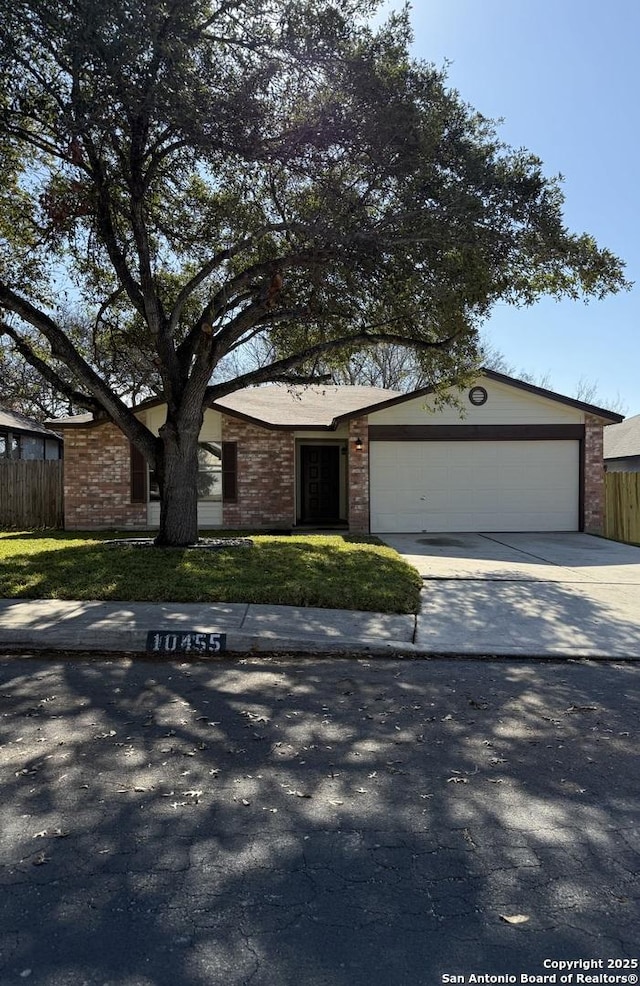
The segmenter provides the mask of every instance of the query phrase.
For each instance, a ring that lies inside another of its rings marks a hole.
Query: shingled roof
[[[398,396],[399,392],[387,389],[362,386],[338,386],[334,385],[301,387],[294,387],[278,384],[238,391],[216,401],[214,407],[222,411],[227,410],[239,417],[248,418],[276,427],[324,428],[330,427],[335,419]]]
[[[212,406],[214,410],[274,428],[297,429],[330,429],[336,419],[355,414],[360,410],[402,396],[398,391],[365,386],[340,386],[332,385],[296,386],[275,384],[240,390],[219,399]],[[59,428],[89,426],[95,422],[92,414],[83,414],[70,417],[55,419],[55,426]],[[159,399],[152,399],[139,405],[134,410],[139,411],[165,403]]]
[[[604,459],[608,459],[640,456],[640,413],[627,419],[621,423],[609,426],[604,429]]]
[[[405,394],[395,390],[365,386],[318,385],[298,386],[273,384],[264,386],[242,389],[220,398],[211,405],[213,409],[269,428],[293,430],[300,429],[331,429],[344,419],[404,402],[428,396],[433,393],[433,388],[427,387]],[[484,378],[509,385],[534,395],[560,403],[600,418],[603,423],[622,421],[621,415],[556,393],[490,370],[478,370],[478,379]],[[97,423],[90,413],[48,422],[58,428],[90,426]],[[165,403],[161,398],[153,398],[135,406],[134,411],[139,412]]]
[[[60,436],[42,425],[34,419],[28,417],[18,412],[8,410],[0,408],[0,429],[8,431],[24,433],[33,433],[53,438],[59,438]]]

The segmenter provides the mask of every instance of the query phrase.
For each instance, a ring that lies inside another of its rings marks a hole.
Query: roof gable
[[[623,421],[622,415],[565,396],[488,369],[480,369],[475,383],[481,383],[484,378],[549,401],[601,418],[605,423]],[[395,397],[362,410],[360,413],[372,413],[423,397],[425,398],[435,393],[435,387],[425,387],[412,392]]]

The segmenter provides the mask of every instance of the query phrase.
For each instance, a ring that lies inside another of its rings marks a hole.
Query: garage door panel
[[[380,532],[578,530],[579,442],[562,440],[558,441],[489,442],[372,442],[370,448],[371,530]]]

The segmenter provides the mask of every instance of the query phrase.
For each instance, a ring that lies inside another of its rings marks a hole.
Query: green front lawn
[[[254,543],[252,548],[232,548],[213,551],[113,546],[104,542],[117,536],[112,533],[96,534],[0,532],[0,597],[173,602],[240,602],[320,607],[396,613],[417,612],[421,578],[394,550],[379,543],[376,539],[334,535],[285,536],[249,535]]]

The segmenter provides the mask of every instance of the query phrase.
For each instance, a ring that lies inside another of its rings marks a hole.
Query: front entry
[[[340,447],[336,445],[301,445],[300,450],[301,484],[301,494],[300,501],[301,513],[300,522],[306,524],[323,524],[340,522]]]

